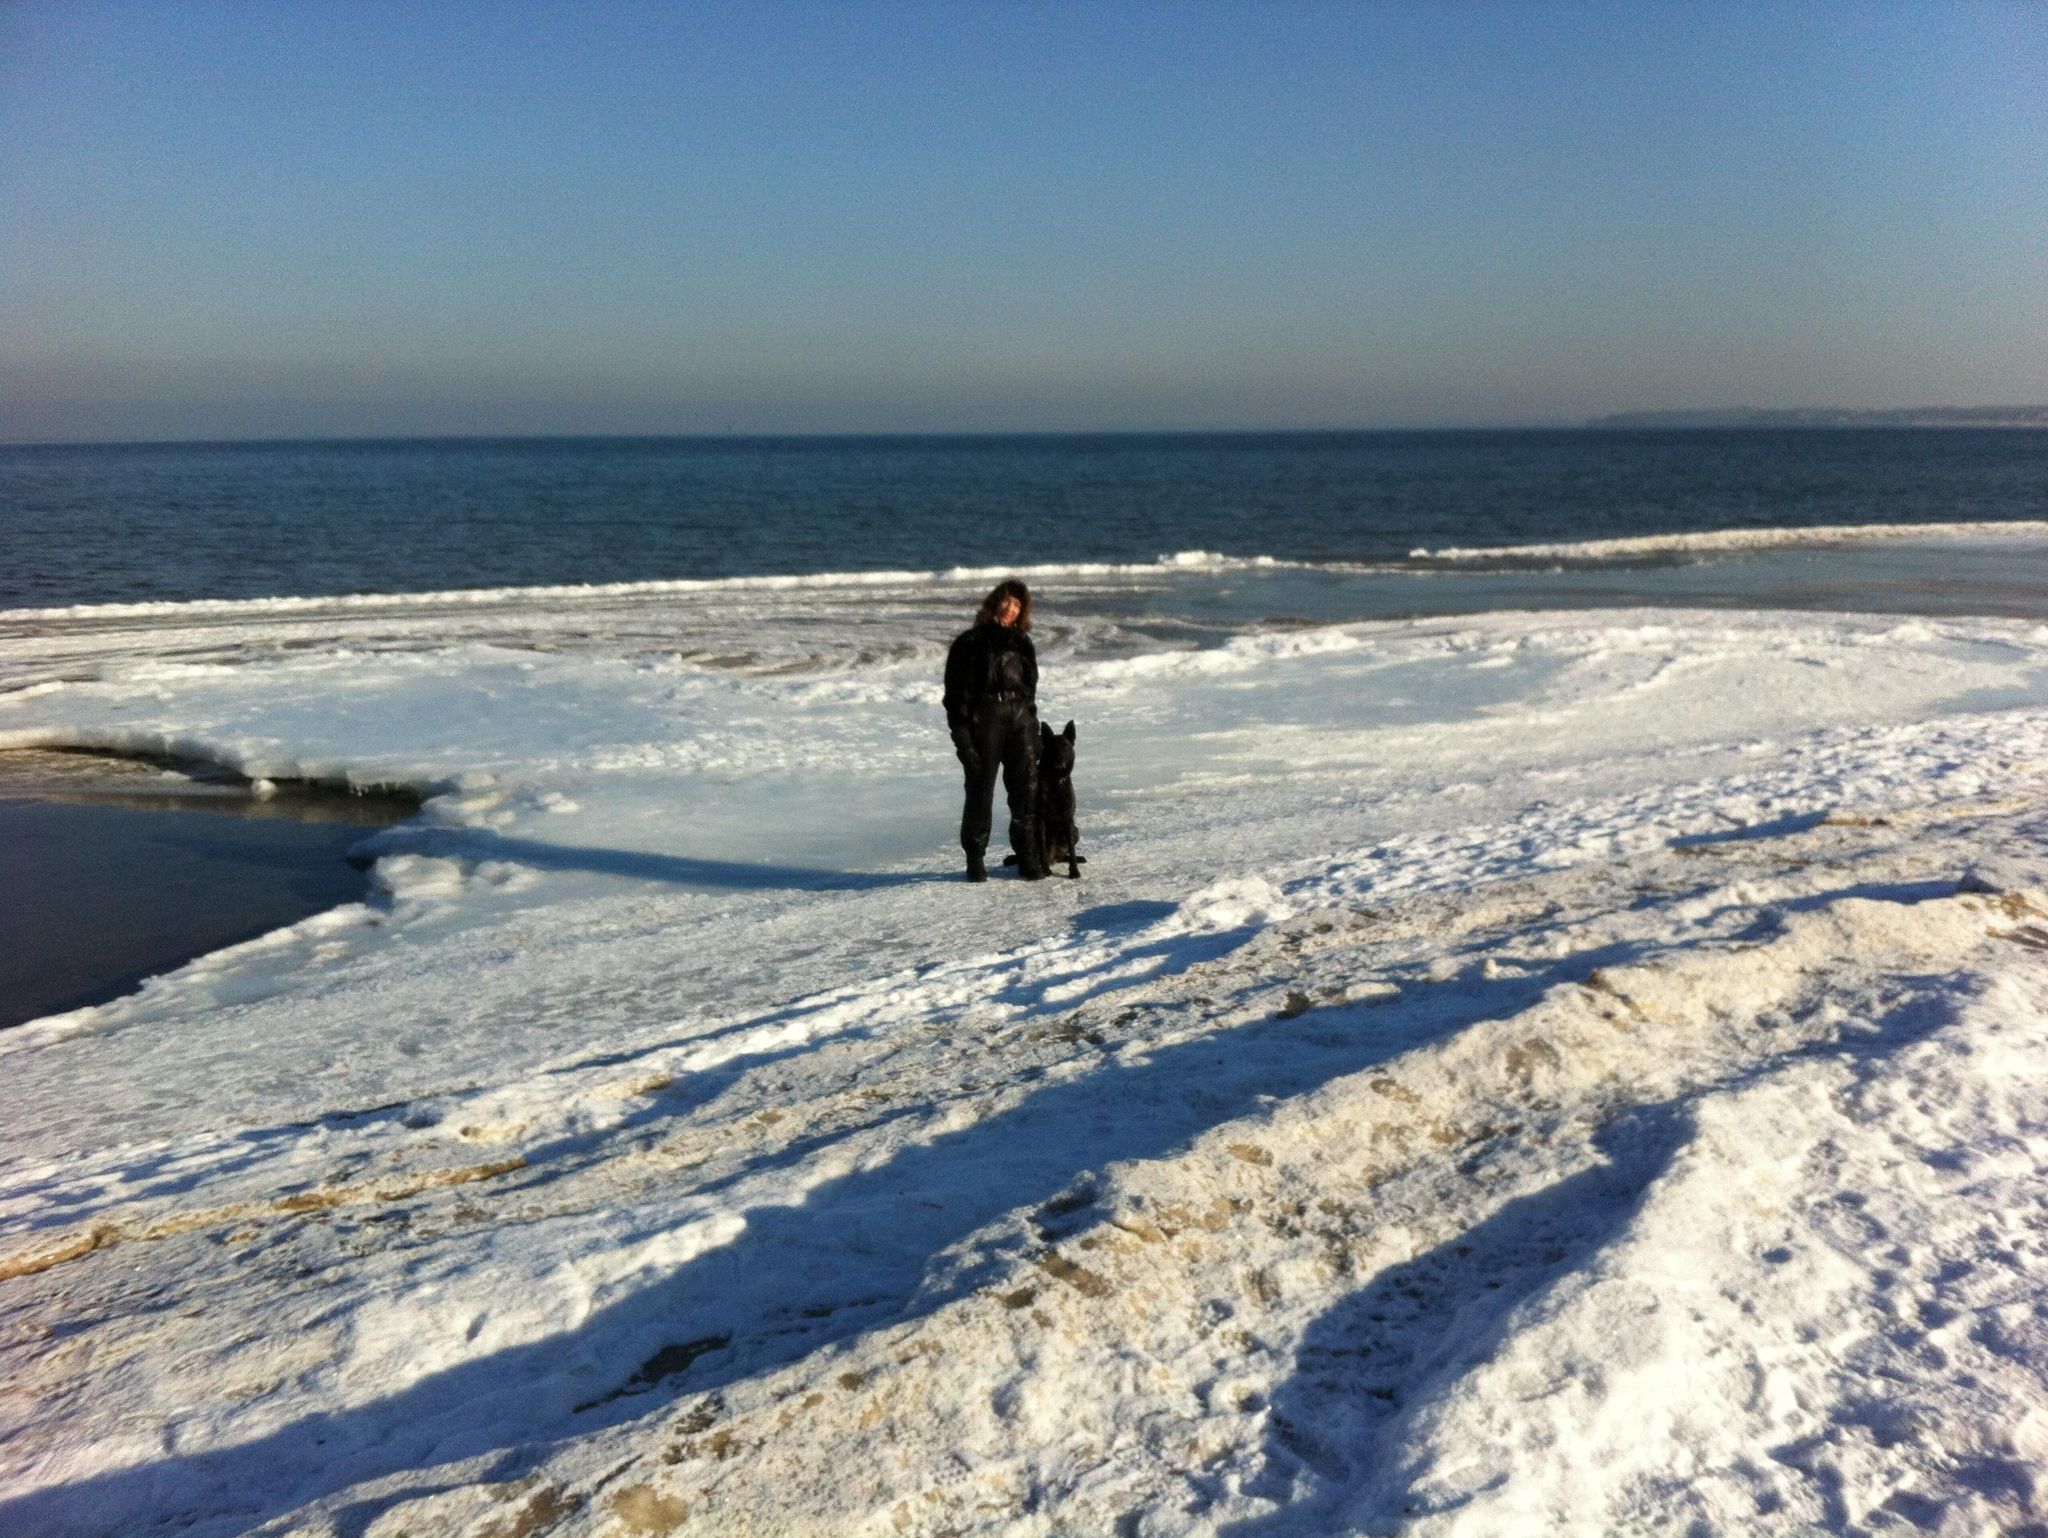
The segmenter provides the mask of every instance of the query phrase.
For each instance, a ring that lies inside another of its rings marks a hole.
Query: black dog
[[[1068,878],[1079,878],[1078,865],[1087,861],[1075,851],[1078,840],[1075,794],[1072,781],[1076,736],[1075,722],[1069,721],[1062,732],[1056,734],[1049,725],[1041,725],[1037,775],[1036,830],[1040,845],[1041,865],[1049,873],[1058,863],[1066,863]],[[1003,861],[1007,866],[1018,863],[1014,852]]]

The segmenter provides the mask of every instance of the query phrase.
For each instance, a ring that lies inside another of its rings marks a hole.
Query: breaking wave
[[[1147,563],[1081,563],[962,566],[939,569],[779,574],[587,584],[520,586],[393,593],[229,599],[171,600],[0,610],[0,623],[92,618],[277,614],[399,610],[409,607],[479,607],[535,601],[839,588],[890,587],[991,582],[1012,576],[1028,579],[1150,577],[1180,573],[1309,568],[1317,564],[1266,556],[1234,556],[1205,551],[1184,551],[1164,554]]]
[[[2037,538],[2048,536],[2048,520],[2014,520],[1842,525],[1754,529],[1737,529],[1512,546],[1417,548],[1410,551],[1409,560],[1424,563],[1466,563],[1490,561],[1539,561],[1597,563],[1668,556],[1701,555],[1793,546],[1820,546],[1911,539],[1990,538]]]
[[[535,603],[728,594],[971,586],[1013,576],[1039,581],[1158,581],[1186,575],[1290,571],[1419,576],[1489,564],[1505,567],[1597,565],[1731,554],[1755,550],[1913,540],[2048,539],[2048,519],[1839,525],[1724,530],[1520,545],[1417,547],[1404,558],[1376,560],[1308,560],[1269,555],[1233,555],[1197,549],[1165,553],[1148,562],[1077,562],[783,574],[331,595],[146,601],[0,610],[0,625],[25,625],[72,620],[247,618],[268,615],[403,614],[410,610],[476,610]]]

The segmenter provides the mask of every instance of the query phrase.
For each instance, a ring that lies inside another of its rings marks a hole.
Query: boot
[[[985,867],[983,850],[969,849],[965,852],[967,865],[965,879],[971,883],[983,883],[988,879]]]

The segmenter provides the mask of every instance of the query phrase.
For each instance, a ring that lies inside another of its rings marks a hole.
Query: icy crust
[[[2036,539],[2048,534],[2048,521],[2034,520],[1962,521],[1737,529],[1556,543],[1538,543],[1512,546],[1416,548],[1409,553],[1412,561],[1443,563],[1537,560],[1594,563],[1675,555],[1713,554],[1773,548],[1851,544],[1891,540]]]
[[[952,879],[954,795],[930,674],[950,624],[883,652],[898,615],[851,604],[822,618],[876,660],[844,673],[744,671],[590,645],[555,653],[394,626],[376,644],[277,645],[267,622],[87,626],[67,635],[62,685],[0,704],[13,737],[177,739],[217,759],[440,784],[417,823],[378,836],[374,899],[191,964],[122,1001],[3,1036],[10,1109],[0,1146],[0,1533],[558,1533],[1193,1534],[2022,1531],[2042,1505],[2048,1134],[2048,633],[2029,624],[1656,613],[1334,627],[1127,654],[1078,629],[1046,633],[1047,683],[1081,720],[1085,881],[969,888]],[[520,617],[529,640],[590,626],[598,601]],[[51,639],[0,639],[0,667],[31,672]]]

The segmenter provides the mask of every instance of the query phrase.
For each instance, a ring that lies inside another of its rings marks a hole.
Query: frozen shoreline
[[[0,1031],[29,1019],[118,998],[148,978],[215,950],[360,898],[368,878],[346,862],[349,849],[373,832],[418,812],[415,799],[334,795],[292,787],[229,782],[190,767],[76,753],[0,752],[0,846],[11,902],[0,914]]]
[[[2048,1162],[2047,631],[2035,624],[1659,612],[1524,615],[1245,634],[1220,647],[1148,649],[1080,627],[1050,637],[1051,713],[1081,719],[1085,880],[971,890],[948,880],[951,777],[931,764],[938,632],[891,652],[905,612],[866,602],[826,616],[874,659],[860,668],[721,669],[591,645],[553,654],[420,631],[361,649],[279,652],[217,620],[66,645],[73,681],[8,697],[0,739],[197,748],[246,770],[438,787],[419,823],[384,836],[380,897],[188,966],[117,1004],[13,1031],[0,1045],[16,1113],[0,1147],[0,1346],[7,1368],[0,1526],[83,1535],[177,1519],[190,1531],[399,1530],[1290,1533],[1600,1528],[1863,1532],[1887,1513],[1956,1533],[2027,1520],[2048,1446],[2042,1391],[2040,1176]],[[47,655],[27,636],[0,641],[0,663],[34,677]]]

